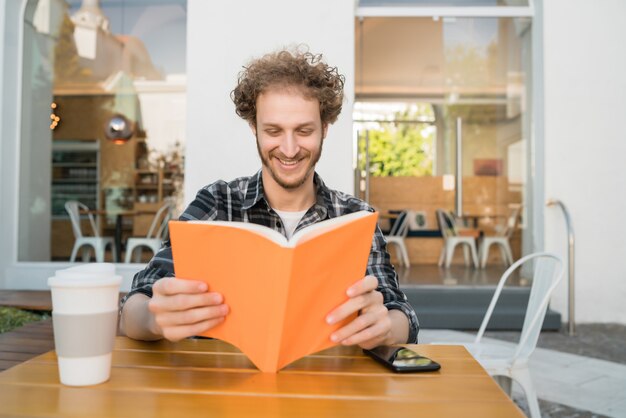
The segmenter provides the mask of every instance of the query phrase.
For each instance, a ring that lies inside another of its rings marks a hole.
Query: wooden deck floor
[[[0,334],[0,371],[5,370],[22,362],[54,349],[54,339],[51,319],[27,324],[12,331]],[[6,306],[37,311],[52,311],[51,295],[49,291],[0,290],[0,306]]]
[[[51,311],[52,309],[51,295],[50,291],[24,290],[0,290],[0,306],[6,306],[37,311]]]
[[[0,334],[0,372],[24,361],[54,349],[54,341],[52,319],[27,324],[12,331]],[[52,304],[50,291],[13,290],[0,290],[0,306],[8,306],[23,309],[38,311],[52,311]],[[122,291],[119,295],[120,299],[126,294]]]
[[[34,357],[54,349],[54,342],[52,326],[52,320],[48,319],[41,321],[27,324],[12,331],[0,334],[0,372]]]

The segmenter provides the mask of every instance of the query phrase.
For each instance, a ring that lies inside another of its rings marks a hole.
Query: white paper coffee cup
[[[106,263],[92,263],[57,271],[54,277],[48,278],[48,284],[51,289],[53,312],[53,328],[61,383],[71,386],[93,385],[107,381],[110,376],[112,352],[116,334],[120,283],[121,285],[121,276],[115,274],[115,265]]]

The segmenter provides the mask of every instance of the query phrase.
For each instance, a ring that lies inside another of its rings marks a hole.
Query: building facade
[[[566,257],[568,240],[561,212],[545,205],[548,199],[560,199],[570,210],[576,235],[576,320],[580,322],[626,322],[626,310],[622,307],[626,294],[626,266],[620,261],[626,253],[626,193],[626,177],[620,161],[626,152],[626,141],[620,129],[620,116],[626,113],[626,51],[618,41],[626,36],[620,17],[626,15],[626,5],[621,0],[604,0],[597,2],[554,0],[529,2],[531,29],[530,79],[525,84],[527,113],[526,146],[513,149],[524,153],[526,186],[523,193],[527,220],[531,225],[525,234],[523,253],[545,249]],[[86,39],[104,37],[106,48],[130,50],[117,67],[128,70],[129,63],[135,62],[145,74],[130,84],[147,110],[143,122],[153,123],[158,133],[172,129],[172,136],[185,136],[184,202],[190,201],[200,187],[214,180],[252,174],[259,166],[250,129],[235,115],[229,96],[241,68],[250,58],[279,47],[307,44],[312,51],[319,51],[346,76],[346,100],[341,117],[330,129],[318,170],[330,187],[355,193],[355,158],[353,107],[358,99],[357,25],[368,9],[385,8],[385,2],[323,1],[313,2],[235,0],[218,4],[199,0],[189,0],[184,4],[186,28],[186,54],[180,59],[184,60],[184,77],[165,76],[145,59],[141,43],[107,37],[104,20],[73,21],[84,32],[77,48],[82,59],[98,52]],[[54,12],[68,7],[66,1],[1,1],[0,6],[0,57],[2,64],[0,71],[0,237],[0,287],[30,289],[45,288],[47,277],[67,263],[49,258],[52,249],[43,247],[43,257],[35,256],[34,244],[50,237],[50,190],[30,193],[42,187],[40,168],[45,175],[51,171],[50,150],[37,142],[50,128],[35,121],[50,114],[49,108],[40,106],[36,112],[24,112],[31,98],[24,91],[47,84],[26,71],[33,59],[28,50],[30,24],[49,28],[61,20]],[[153,96],[173,91],[184,114],[186,128],[180,128],[180,120],[165,125]],[[567,316],[567,279],[555,293],[551,307]],[[48,19],[40,23],[30,19],[39,3],[47,3]],[[119,265],[127,287],[137,266]],[[443,18],[441,9],[419,12],[421,17]],[[64,95],[49,87],[49,101]],[[142,199],[134,186],[133,196],[151,203],[148,191]],[[82,3],[94,6],[103,2],[89,1]],[[515,87],[518,79],[512,78],[508,85]],[[69,2],[70,7],[78,8],[78,2]],[[110,189],[125,189],[115,183]],[[454,18],[454,10],[443,10]],[[64,126],[62,111],[59,130]],[[457,13],[470,13],[461,7]]]

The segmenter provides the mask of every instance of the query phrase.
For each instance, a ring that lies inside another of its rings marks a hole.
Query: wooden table
[[[240,352],[231,346],[216,340],[186,340],[176,343],[164,341],[151,343],[133,341],[125,337],[117,337],[110,381],[99,385],[80,388],[67,387],[59,384],[56,357],[52,351],[0,373],[0,416],[116,417],[194,417],[198,416],[241,417],[395,417],[523,417],[522,413],[463,347],[417,345],[416,350],[443,364],[439,372],[403,375],[391,373],[355,348],[337,347],[299,360],[277,374],[260,374]]]
[[[462,218],[467,221],[466,224],[470,224],[474,228],[478,228],[481,220],[483,219],[487,219],[491,221],[494,220],[499,220],[507,218],[507,214],[496,213],[484,212],[478,212],[472,213],[468,212],[464,212]]]

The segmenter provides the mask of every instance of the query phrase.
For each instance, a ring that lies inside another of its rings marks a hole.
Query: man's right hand
[[[148,306],[153,315],[160,334],[165,338],[171,341],[176,341],[199,334],[210,329],[223,322],[229,311],[229,307],[223,303],[223,297],[220,293],[208,292],[208,287],[206,283],[194,280],[189,280],[166,277],[155,282],[152,289],[153,295],[149,302]]]

